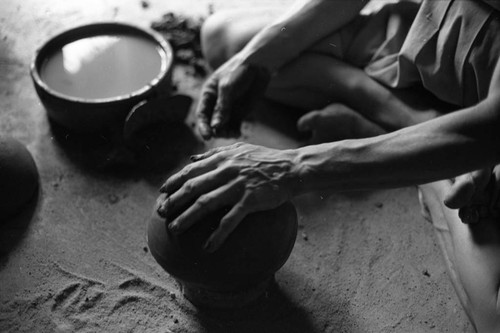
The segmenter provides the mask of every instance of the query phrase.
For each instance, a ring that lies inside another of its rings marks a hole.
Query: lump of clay
[[[27,204],[34,195],[38,187],[38,173],[36,165],[30,153],[23,144],[12,138],[0,136],[0,221],[4,221],[8,218],[18,213],[22,210],[23,206]]]
[[[211,307],[230,307],[242,305],[258,297],[265,289],[265,284],[273,278],[275,273],[287,260],[295,242],[297,231],[297,217],[294,205],[288,202],[272,210],[250,214],[243,220],[218,250],[213,253],[208,253],[203,250],[203,244],[218,225],[225,212],[221,211],[210,215],[180,235],[169,231],[166,221],[157,214],[155,209],[148,228],[148,243],[151,253],[160,265],[181,284],[185,296],[196,305]]]

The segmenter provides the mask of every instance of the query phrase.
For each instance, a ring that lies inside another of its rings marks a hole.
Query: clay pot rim
[[[36,87],[42,90],[50,96],[61,101],[86,105],[106,105],[127,102],[135,98],[144,98],[168,76],[172,70],[174,57],[171,45],[158,33],[152,30],[143,28],[132,24],[115,21],[109,22],[98,22],[79,26],[65,30],[57,34],[44,43],[35,53],[30,65],[30,73],[33,81]],[[137,90],[127,94],[106,98],[97,98],[93,99],[76,97],[59,92],[48,86],[41,77],[39,71],[44,60],[56,49],[71,42],[84,38],[111,34],[119,34],[134,35],[142,37],[154,42],[164,51],[160,52],[161,62],[161,67],[159,72],[148,84]]]

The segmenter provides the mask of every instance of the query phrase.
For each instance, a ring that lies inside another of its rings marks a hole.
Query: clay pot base
[[[221,292],[209,290],[194,284],[177,280],[179,284],[183,296],[194,305],[199,308],[221,309],[240,308],[245,306],[255,301],[266,292],[270,286],[274,281],[274,274],[273,276],[261,282],[254,286],[244,290],[240,290],[232,292]]]

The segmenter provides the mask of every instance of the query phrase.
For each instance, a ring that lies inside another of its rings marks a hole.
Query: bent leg
[[[360,128],[365,128],[364,123],[371,122],[387,131],[399,129],[436,117],[438,113],[434,110],[427,110],[411,104],[410,98],[415,92],[402,96],[403,92],[390,91],[372,79],[361,69],[340,60],[343,56],[344,48],[354,36],[355,26],[360,22],[353,22],[352,26],[346,26],[341,32],[334,32],[316,45],[280,70],[278,74],[271,82],[265,97],[282,104],[302,109],[306,112],[313,110],[320,110],[333,103],[341,103],[359,113]],[[208,18],[202,29],[202,45],[205,56],[212,67],[216,68],[240,50],[261,29],[281,14],[282,10],[276,9],[255,9],[250,12],[238,10],[220,12]],[[329,123],[336,123],[339,117],[335,115],[336,120]],[[332,114],[331,110],[322,114]],[[422,100],[427,100],[428,96]]]
[[[387,131],[391,131],[416,124],[439,116],[443,110],[447,110],[451,107],[441,102],[423,89],[399,90],[389,89],[370,77],[362,70],[334,57],[311,51],[304,54],[284,67],[272,81],[267,92],[267,97],[273,100],[283,104],[301,108],[307,111],[321,109],[332,103],[342,103],[355,110],[364,117],[373,122]]]
[[[201,44],[203,53],[211,68],[216,69],[226,61],[238,52],[263,28],[282,14],[283,10],[274,7],[268,8],[260,8],[252,10],[230,10],[218,12],[208,17],[202,27],[201,34]]]
[[[441,181],[420,186],[423,204],[426,208],[436,231],[437,237],[443,252],[448,271],[461,303],[478,332],[500,332],[500,304],[499,300],[500,282],[500,221],[492,219],[485,219],[474,225],[463,224],[460,219],[456,210],[452,210],[443,205],[443,201],[451,186],[451,181]]]

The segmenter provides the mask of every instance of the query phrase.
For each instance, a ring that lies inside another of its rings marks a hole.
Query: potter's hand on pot
[[[270,79],[270,74],[268,70],[263,67],[253,64],[246,63],[236,56],[235,56],[219,68],[207,79],[202,90],[196,112],[197,122],[198,129],[202,137],[206,140],[216,136],[224,136],[239,135],[241,122],[248,111],[252,102],[256,99],[263,95],[268,83]]]
[[[160,191],[166,193],[167,197],[158,209],[158,213],[166,218],[170,222],[169,227],[173,232],[182,232],[201,220],[206,214],[229,207],[228,213],[221,219],[220,224],[206,242],[205,249],[210,252],[215,251],[238,225],[246,215],[253,212],[275,208],[291,198],[293,194],[296,175],[293,151],[268,149],[264,147],[238,143],[230,146],[213,149],[203,154],[194,156],[194,162],[169,178],[162,187]]]

